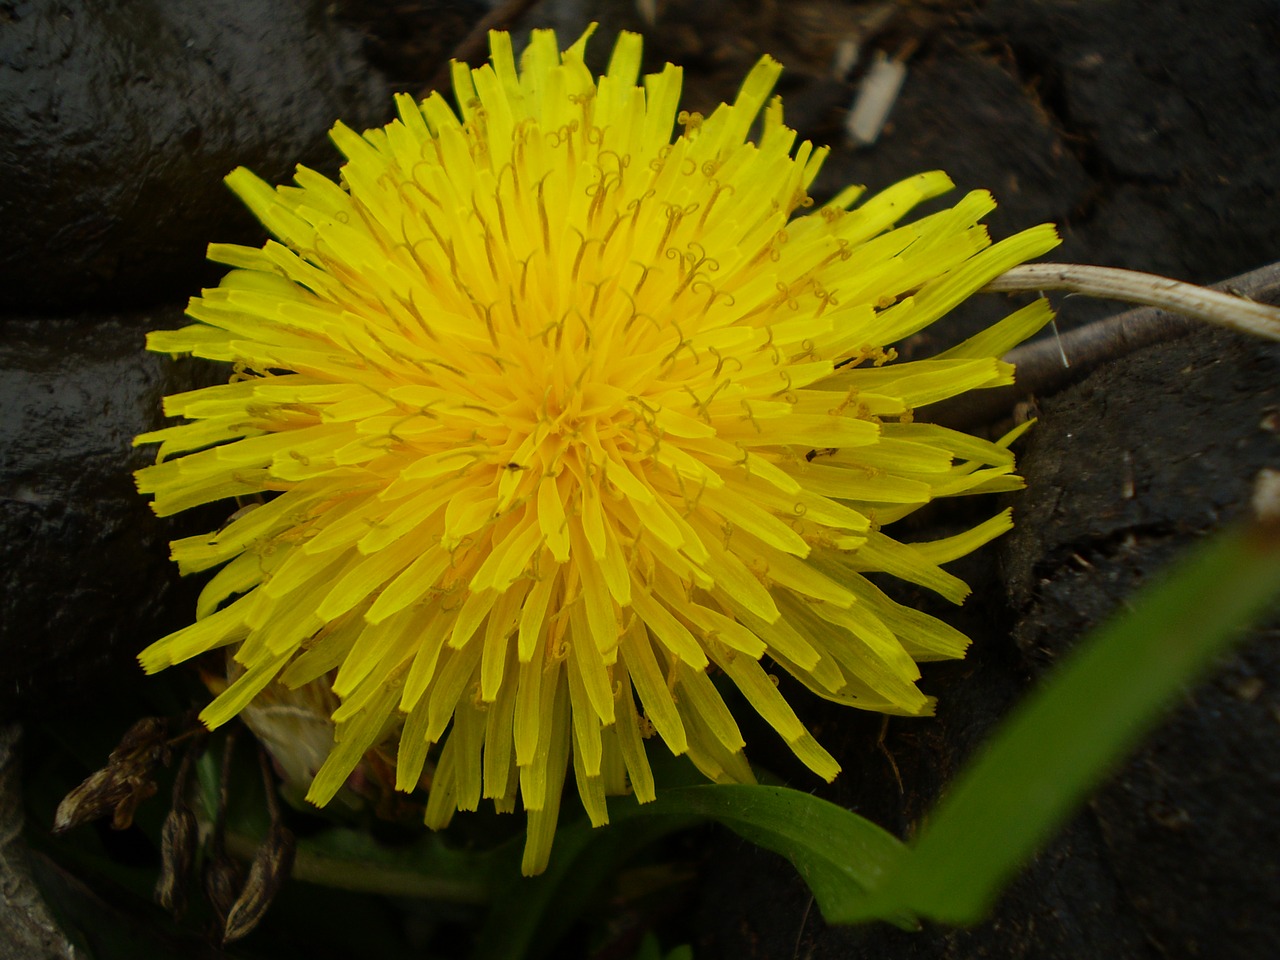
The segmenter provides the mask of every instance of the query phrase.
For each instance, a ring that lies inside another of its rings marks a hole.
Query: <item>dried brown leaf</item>
[[[191,810],[174,808],[169,812],[162,829],[162,862],[161,871],[154,893],[156,902],[176,917],[182,913],[186,904],[188,884],[199,840],[197,820]]]
[[[251,865],[243,890],[227,915],[223,933],[223,945],[228,944],[244,937],[258,925],[291,872],[296,846],[294,835],[289,829],[277,823],[270,828],[266,840],[259,849]]]
[[[156,775],[159,768],[170,762],[169,721],[152,717],[140,720],[129,729],[109,756],[107,765],[90,776],[62,800],[55,814],[53,831],[60,834],[82,824],[111,815],[113,829],[121,830],[129,827],[139,804],[157,793]]]
[[[243,865],[224,853],[206,860],[203,876],[206,897],[215,914],[217,927],[224,928],[230,913],[238,898],[244,879],[244,870]]]

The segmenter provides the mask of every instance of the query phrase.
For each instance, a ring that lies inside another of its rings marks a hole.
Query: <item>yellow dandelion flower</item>
[[[937,497],[1018,488],[1008,447],[911,420],[914,407],[1013,378],[997,356],[1048,321],[1043,301],[929,361],[896,364],[885,346],[924,328],[1000,273],[1055,246],[1055,230],[1043,225],[993,245],[980,221],[995,205],[984,191],[907,225],[897,225],[913,206],[952,187],[944,173],[917,175],[859,204],[852,188],[812,214],[794,217],[827,151],[797,142],[771,92],[781,66],[765,56],[748,75],[736,100],[705,117],[678,111],[682,71],[671,65],[639,84],[641,37],[622,33],[605,74],[595,80],[582,60],[589,33],[561,54],[554,33],[539,31],[517,64],[508,35],[491,34],[492,62],[475,70],[454,64],[458,114],[440,97],[398,98],[399,120],[361,135],[338,123],[331,136],[347,159],[339,185],[302,166],[293,185],[272,188],[243,168],[226,180],[276,238],[259,249],[214,243],[209,257],[235,269],[188,307],[194,325],[149,336],[149,349],[234,363],[232,383],[167,397],[164,412],[188,421],[137,438],[160,446],[158,462],[136,475],[161,517],[216,500],[265,495],[216,533],[174,541],[172,555],[186,574],[223,565],[201,593],[195,623],[147,647],[140,660],[149,673],[223,646],[234,652],[235,679],[201,714],[211,728],[239,714],[271,683],[332,685],[336,743],[307,796],[324,805],[371,746],[398,736],[397,787],[413,790],[438,743],[425,819],[436,828],[488,797],[499,810],[527,809],[526,873],[546,865],[568,765],[592,823],[607,821],[605,797],[630,789],[642,803],[655,797],[643,741],[653,734],[715,781],[751,781],[742,736],[711,675],[730,681],[816,774],[831,780],[839,769],[775,688],[765,658],[821,697],[864,709],[919,716],[932,704],[916,687],[918,661],[962,656],[968,639],[943,623],[891,601],[862,575],[880,570],[962,601],[967,587],[940,567],[1010,527],[1007,513],[947,541],[903,545],[881,528]],[[747,136],[763,110],[760,142]]]

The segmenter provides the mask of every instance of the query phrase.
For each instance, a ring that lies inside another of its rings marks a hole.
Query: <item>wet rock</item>
[[[447,68],[451,54],[493,5],[482,0],[405,0],[392,4],[379,0],[336,0],[331,6],[339,20],[358,30],[363,38],[363,49],[370,62],[389,78],[394,89],[421,93],[442,67]]]
[[[358,52],[359,37],[333,23],[319,0],[144,0],[107,0],[91,4],[37,1],[0,3],[0,277],[7,309],[48,314],[107,305],[147,305],[185,296],[211,276],[202,259],[209,239],[255,242],[262,232],[220,181],[240,163],[272,182],[285,180],[298,162],[332,168],[337,158],[325,134],[338,117],[358,128],[382,122],[391,104],[384,83]]]
[[[1152,544],[1173,539],[1172,550],[1239,514],[1247,505],[1256,473],[1280,460],[1280,440],[1271,415],[1280,407],[1280,344],[1208,328],[1111,363],[1075,387],[1042,404],[1043,420],[1030,435],[1019,467],[1032,481],[1017,503],[1019,524],[1007,540],[1006,583],[1015,608],[1025,614],[1053,601],[1050,583],[1080,573],[1094,578],[1099,561],[1122,559],[1134,581],[1145,579],[1164,559],[1143,560]],[[1069,637],[1111,610],[1133,585],[1115,584],[1098,604],[1072,612],[1068,603],[1053,611],[1054,622]],[[1048,612],[1040,623],[1022,625],[1018,643],[1031,655],[1037,647],[1031,631],[1047,630]]]
[[[226,378],[195,361],[175,361],[143,351],[144,331],[181,325],[179,310],[140,316],[102,318],[89,326],[78,320],[7,320],[0,324],[0,518],[0,715],[92,712],[94,685],[132,681],[140,672],[134,659],[141,646],[190,618],[193,601],[168,558],[167,540],[199,531],[201,520],[158,521],[134,487],[130,472],[153,461],[155,452],[131,447],[134,435],[162,425],[161,396]]]
[[[18,725],[2,725],[0,729],[0,889],[4,889],[5,907],[0,913],[0,960],[75,960],[78,952],[59,928],[33,879],[26,849],[22,841],[24,812],[19,774],[21,731]]]

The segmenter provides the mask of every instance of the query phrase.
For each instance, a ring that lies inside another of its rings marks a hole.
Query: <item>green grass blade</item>
[[[1274,526],[1229,529],[1200,545],[1168,575],[1136,596],[1130,612],[1093,633],[1042,689],[1017,710],[944,798],[907,857],[871,900],[849,904],[844,919],[851,921],[891,915],[904,908],[950,924],[970,924],[985,915],[1004,883],[1064,821],[1177,696],[1280,592],[1280,531]]]
[[[662,810],[716,820],[757,845],[773,851],[787,858],[807,882],[825,918],[839,915],[851,900],[863,898],[867,891],[875,889],[908,851],[902,843],[881,827],[839,806],[806,793],[784,787],[747,785],[707,785],[672,789],[660,793],[657,800],[636,812],[659,806]],[[885,918],[910,929],[915,921],[902,910],[891,910]]]
[[[639,806],[631,797],[610,801],[610,827],[592,830],[584,819],[559,830],[547,872],[535,878],[515,877],[516,860],[512,860],[512,880],[497,891],[489,921],[485,925],[472,960],[512,960],[542,956],[624,863],[639,850],[668,833],[709,820],[720,822],[750,841],[785,856],[805,878],[824,913],[866,893],[905,852],[905,846],[885,830],[840,807],[810,795],[780,786],[708,785],[663,788],[653,802]],[[913,918],[892,910],[886,918],[905,927],[914,927]]]

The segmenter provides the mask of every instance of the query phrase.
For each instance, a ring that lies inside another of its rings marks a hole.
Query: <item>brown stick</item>
[[[922,419],[964,429],[996,420],[1008,414],[1016,402],[1030,396],[1049,396],[1080,380],[1102,364],[1149,345],[1182,337],[1204,325],[1202,321],[1153,307],[1141,307],[1087,325],[1056,338],[1042,340],[1016,348],[1003,358],[1017,365],[1017,382],[1012,386],[971,393],[933,405],[920,413]],[[1280,301],[1280,263],[1274,263],[1215,285],[1211,288],[1264,303]],[[1070,365],[1063,363],[1064,353]]]
[[[1255,335],[1280,340],[1280,309],[1235,295],[1153,274],[1101,266],[1073,264],[1044,263],[1016,266],[992,281],[985,289],[989,291],[1024,291],[1066,290],[1094,297],[1150,306],[1207,322],[1225,326]]]

